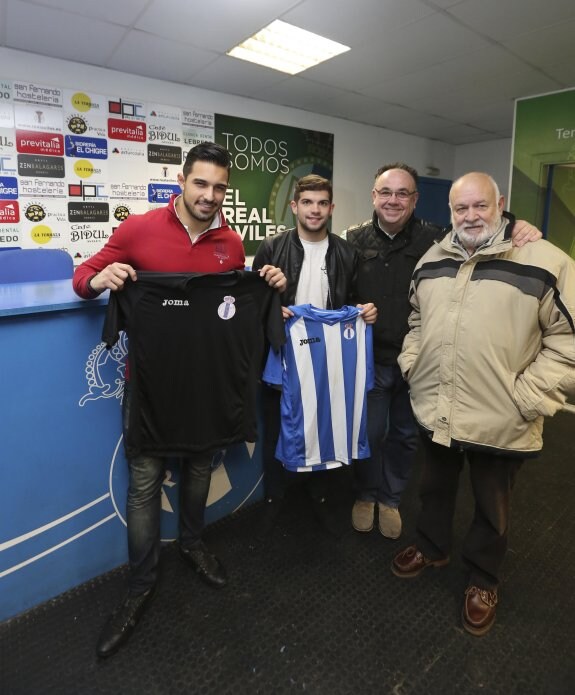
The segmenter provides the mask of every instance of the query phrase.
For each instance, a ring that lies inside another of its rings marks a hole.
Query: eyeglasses
[[[397,191],[393,191],[389,189],[384,188],[382,189],[373,189],[378,197],[384,200],[388,200],[395,195],[396,199],[400,201],[407,201],[410,196],[414,195],[417,191],[409,191],[402,189]]]

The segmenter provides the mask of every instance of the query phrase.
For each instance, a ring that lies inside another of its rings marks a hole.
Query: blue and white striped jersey
[[[366,325],[357,307],[345,306],[337,310],[325,310],[307,304],[289,307],[294,314],[285,324],[287,342],[278,353],[271,350],[262,379],[269,384],[282,386],[281,409],[281,430],[275,455],[287,469],[298,472],[339,467],[355,459],[368,458],[370,453],[367,437],[366,410],[366,394],[373,386],[373,356],[371,326]]]

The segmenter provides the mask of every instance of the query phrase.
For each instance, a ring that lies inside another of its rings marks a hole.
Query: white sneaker
[[[381,503],[378,503],[379,513],[379,530],[384,537],[391,539],[397,539],[401,535],[402,527],[402,520],[398,509]]]

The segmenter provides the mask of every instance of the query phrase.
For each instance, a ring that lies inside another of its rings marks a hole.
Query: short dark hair
[[[418,173],[416,169],[402,162],[396,162],[394,163],[386,164],[378,169],[375,175],[376,181],[378,177],[385,172],[392,169],[399,169],[404,171],[410,175],[413,179],[416,187],[417,188],[419,178]]]
[[[195,161],[206,161],[227,169],[229,173],[231,166],[231,156],[227,149],[220,145],[212,142],[202,142],[190,149],[187,155],[183,168],[183,175],[185,179],[190,172]]]
[[[295,184],[294,193],[294,201],[297,202],[304,191],[328,191],[330,204],[332,202],[333,196],[333,189],[331,181],[318,175],[310,174],[300,178]]]

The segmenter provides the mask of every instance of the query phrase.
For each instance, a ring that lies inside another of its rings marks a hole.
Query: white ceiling
[[[0,0],[0,46],[170,81],[320,113],[430,138],[455,145],[511,137],[514,99],[575,86],[575,0],[4,0]],[[351,50],[294,77],[225,56],[226,50],[277,18],[348,45]]]

